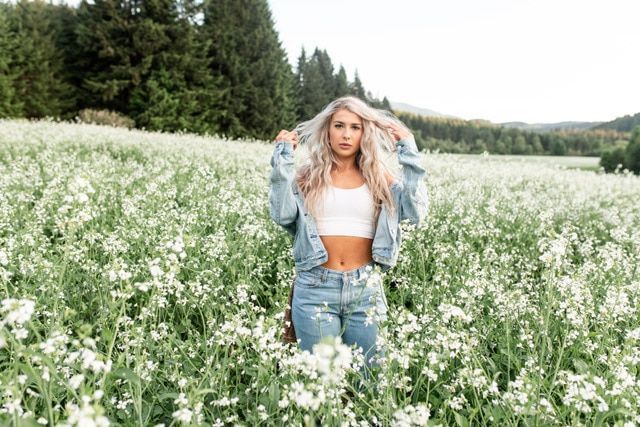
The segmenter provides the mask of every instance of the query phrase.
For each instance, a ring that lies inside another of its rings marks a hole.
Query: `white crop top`
[[[372,196],[366,183],[357,188],[349,189],[339,188],[329,185],[326,190],[323,200],[318,204],[316,223],[319,235],[348,236],[353,236],[373,239],[375,232],[375,210]]]

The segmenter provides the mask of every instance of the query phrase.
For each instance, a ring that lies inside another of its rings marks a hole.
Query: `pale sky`
[[[393,102],[402,102],[467,119],[481,118],[494,122],[523,121],[528,123],[570,121],[608,121],[620,116],[640,112],[640,0],[390,0],[268,0],[280,39],[294,68],[303,45],[308,56],[316,46],[327,51],[337,71],[342,63],[351,82],[356,68],[364,86],[376,96],[386,96]]]

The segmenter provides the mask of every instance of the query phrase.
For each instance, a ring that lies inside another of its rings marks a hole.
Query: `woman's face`
[[[329,133],[330,144],[333,152],[339,158],[345,158],[354,157],[360,149],[360,145],[363,132],[363,123],[361,117],[345,109],[341,109],[334,113],[331,119]]]

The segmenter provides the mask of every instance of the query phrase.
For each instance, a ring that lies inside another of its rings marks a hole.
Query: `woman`
[[[368,368],[377,363],[385,350],[375,348],[379,322],[386,319],[388,309],[381,280],[366,280],[375,265],[385,270],[395,265],[401,240],[399,221],[406,219],[419,226],[427,211],[427,199],[423,179],[425,171],[419,164],[420,160],[413,136],[397,118],[387,111],[374,109],[356,97],[342,97],[332,102],[314,118],[298,125],[294,131],[283,130],[278,134],[271,162],[270,212],[273,220],[294,236],[293,253],[296,268],[295,289],[291,308],[294,329],[302,350],[310,350],[323,336],[340,336],[345,344],[362,348]],[[399,163],[402,167],[402,179],[396,179],[383,160],[383,146],[397,153]],[[295,174],[293,154],[299,143],[309,147],[309,160]]]

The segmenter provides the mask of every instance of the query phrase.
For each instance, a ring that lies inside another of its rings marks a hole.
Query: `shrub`
[[[625,150],[620,147],[610,150],[609,150],[602,153],[600,161],[600,166],[604,168],[605,172],[614,172],[618,166],[618,165],[622,165],[624,168],[625,160]]]
[[[627,146],[625,153],[625,167],[636,174],[640,174],[640,126],[636,126],[633,130],[629,144]]]
[[[135,124],[134,120],[122,114],[115,111],[105,110],[84,109],[79,111],[77,118],[79,122],[113,126],[116,127],[134,128]]]

